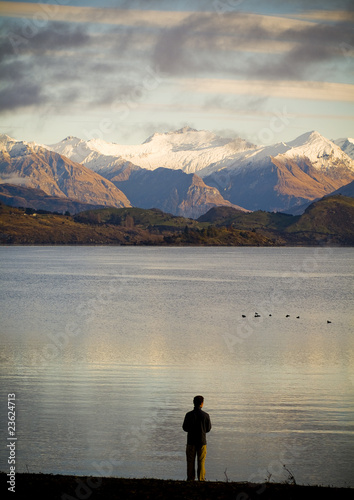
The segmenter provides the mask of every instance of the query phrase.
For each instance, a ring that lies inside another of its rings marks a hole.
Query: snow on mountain
[[[337,144],[314,131],[303,134],[291,141],[265,146],[255,146],[242,139],[227,139],[205,130],[198,131],[189,127],[185,127],[177,131],[165,133],[155,133],[140,145],[123,145],[107,142],[101,139],[84,140],[70,136],[57,144],[46,146],[47,150],[54,151],[77,163],[80,163],[107,178],[127,165],[153,171],[160,169],[181,170],[186,174],[196,174],[204,180],[206,187],[216,188],[227,201],[250,210],[273,210],[282,211],[294,205],[304,203],[323,196],[354,180],[354,160],[342,149],[352,147],[354,143],[347,139]],[[21,151],[21,144],[11,145]],[[161,174],[154,180],[160,183]],[[2,142],[10,141],[5,137]],[[38,146],[31,144],[32,149]]]
[[[343,150],[350,158],[354,160],[354,138],[341,138],[339,139],[332,141]]]
[[[83,202],[114,206],[130,206],[130,201],[119,187],[120,186],[131,193],[137,206],[143,208],[157,207],[172,213],[189,217],[198,217],[214,206],[229,206],[244,210],[224,199],[216,188],[207,186],[197,174],[187,174],[179,170],[159,168],[152,170],[144,169],[133,164],[120,156],[103,155],[96,150],[102,146],[107,153],[113,152],[116,145],[110,145],[101,141],[92,141],[86,142],[71,136],[58,144],[57,152],[48,147],[17,141],[4,135],[0,140],[0,179],[9,181],[9,174],[13,180],[15,175],[21,183],[33,188],[39,188],[49,195],[74,197]],[[84,162],[73,161],[73,157],[77,160],[84,157]],[[148,142],[156,142],[156,136]]]
[[[247,151],[240,155],[235,163],[229,167],[217,170],[209,168],[200,173],[206,184],[217,187],[224,198],[251,210],[284,211],[293,206],[302,204],[324,196],[349,183],[354,179],[354,161],[335,144],[322,136],[317,132],[309,132],[287,143],[281,143],[271,146],[261,147],[254,151]]]
[[[161,167],[174,170],[181,170],[185,173],[196,173],[204,180],[206,185],[218,189],[223,198],[234,204],[253,210],[284,210],[295,204],[300,204],[323,196],[354,180],[354,161],[338,145],[322,136],[316,131],[308,132],[291,141],[265,146],[256,146],[241,139],[228,139],[220,137],[212,132],[185,127],[177,131],[165,133],[155,133],[140,145],[123,145],[108,143],[100,139],[93,139],[86,142],[76,138],[69,138],[57,144],[47,147],[79,161],[78,154],[82,158],[81,162],[91,169],[107,177],[107,169],[114,172],[127,162],[144,169],[153,171]]]
[[[81,163],[96,171],[106,166],[108,159],[111,163],[113,157],[123,159],[148,170],[153,170],[160,167],[174,169],[180,169],[187,173],[196,173],[211,165],[222,163],[228,166],[234,163],[238,155],[244,151],[253,150],[255,146],[241,139],[232,140],[220,137],[210,131],[198,131],[189,127],[185,127],[174,132],[162,133],[155,133],[140,145],[121,145],[107,142],[101,139],[92,139],[86,142],[76,138],[69,137],[58,143],[46,147]]]
[[[12,183],[15,178],[17,184],[25,185],[30,188],[41,189],[46,195],[63,197],[89,204],[120,207],[132,206],[124,194],[111,182],[81,164],[75,162],[65,156],[43,147],[37,144],[24,141],[17,141],[6,135],[0,135],[0,182]]]
[[[313,131],[302,135],[293,141],[289,142],[288,145],[291,148],[284,154],[288,158],[294,159],[301,158],[306,158],[311,161],[312,165],[317,169],[327,169],[339,164],[344,165],[354,171],[354,163],[342,149],[333,142],[325,138],[317,132]]]
[[[80,163],[84,163],[86,158],[92,153],[92,148],[89,147],[87,142],[79,138],[72,136],[68,136],[63,140],[53,145],[49,146],[43,145],[43,147],[56,152],[65,156],[73,161]]]
[[[20,156],[24,156],[32,153],[37,146],[35,143],[31,142],[22,141],[18,141],[9,136],[5,134],[0,134],[0,152],[5,153],[5,152],[12,158]]]
[[[265,160],[275,158],[279,160],[301,160],[306,159],[311,162],[312,166],[317,169],[328,168],[340,164],[345,166],[354,171],[354,163],[348,155],[343,152],[340,147],[322,136],[318,132],[314,131],[303,134],[292,141],[286,143],[282,142],[273,145],[260,147],[252,151],[246,151],[239,155],[236,162],[231,167],[232,170],[244,168],[246,166],[248,169],[261,167]],[[210,169],[201,173],[210,174]]]
[[[224,170],[231,171],[247,168],[259,169],[270,158],[277,158],[278,161],[301,160],[305,159],[310,162],[314,168],[321,170],[327,170],[340,165],[353,170],[354,166],[353,160],[342,150],[340,146],[325,138],[315,131],[306,133],[287,143],[283,142],[268,146],[255,146],[240,138],[234,139],[222,138],[209,131],[200,131],[187,127],[176,131],[165,133],[155,133],[140,145],[121,145],[107,142],[101,139],[93,139],[86,141],[73,137],[69,137],[58,143],[47,147],[76,161],[84,164],[94,171],[99,172],[101,168],[106,168],[108,164],[121,164],[127,161],[144,169],[153,170],[159,168],[180,169],[187,173],[196,173],[203,178],[215,172]]]

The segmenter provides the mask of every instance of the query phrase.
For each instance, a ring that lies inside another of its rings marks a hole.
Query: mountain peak
[[[5,134],[0,134],[0,146],[2,150],[6,150],[8,154],[12,157],[19,156],[24,156],[28,154],[31,154],[36,145],[34,142],[20,141],[13,138]]]
[[[155,140],[155,138],[166,134],[162,133],[155,132],[155,133],[148,137],[142,144],[148,144],[148,143],[153,141],[154,138]]]
[[[16,140],[6,134],[0,134],[0,142],[1,144],[5,144],[9,142],[16,142]]]
[[[190,132],[197,132],[199,131],[195,129],[188,126],[184,126],[184,127],[174,132],[169,132],[172,134],[182,134]]]
[[[77,144],[85,141],[75,136],[70,135],[61,141],[61,143],[73,143]]]
[[[284,154],[285,157],[290,158],[307,158],[315,168],[328,171],[338,164],[345,165],[349,170],[354,171],[354,165],[351,159],[339,146],[316,131],[312,131],[301,135],[293,141],[286,144],[290,148]]]
[[[308,141],[322,140],[324,142],[329,142],[329,139],[328,139],[321,134],[317,131],[316,132],[315,130],[308,133]],[[306,137],[306,134],[305,135]]]
[[[167,132],[161,132],[163,133],[156,132],[147,138],[142,144],[146,144],[153,141],[154,139],[159,138],[166,138],[169,136],[177,135],[186,134],[190,132],[199,132],[199,131],[195,129],[188,126],[184,126],[184,127],[178,130]]]
[[[68,136],[64,139],[63,140],[62,142],[65,142],[70,141],[74,139],[78,139],[77,137],[70,135]]]
[[[301,150],[303,147],[309,151],[310,149],[319,152],[322,150],[334,148],[336,147],[336,145],[316,131],[309,131],[299,136],[295,139],[289,142],[287,142],[287,146],[292,150]]]
[[[296,147],[312,142],[320,140],[327,142],[328,140],[321,135],[321,134],[314,130],[305,133],[299,136],[295,139],[294,140],[287,143],[288,145],[292,147]]]

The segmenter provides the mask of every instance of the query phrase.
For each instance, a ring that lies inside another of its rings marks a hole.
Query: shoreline
[[[79,476],[55,474],[29,473],[16,473],[15,484],[15,498],[28,499],[32,496],[38,500],[62,500],[97,499],[112,500],[137,498],[142,499],[161,500],[166,499],[221,500],[264,500],[301,500],[307,495],[323,500],[352,499],[354,488],[348,487],[297,485],[284,483],[270,483],[257,484],[245,482],[223,482],[219,481],[189,482],[182,480],[172,480],[148,478],[141,479],[97,476]],[[3,488],[7,487],[7,472],[0,472]]]

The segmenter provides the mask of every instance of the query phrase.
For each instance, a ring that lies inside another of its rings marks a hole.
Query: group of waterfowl
[[[254,317],[257,318],[261,317],[261,315],[257,312],[255,312]],[[288,314],[284,317],[289,318],[290,316],[290,314]],[[246,315],[242,314],[242,318],[246,318]],[[327,324],[329,324],[332,322],[329,320],[327,320]],[[299,314],[297,317],[296,315],[296,319],[300,319],[300,318]],[[273,316],[271,315],[273,314],[269,314],[269,317]]]

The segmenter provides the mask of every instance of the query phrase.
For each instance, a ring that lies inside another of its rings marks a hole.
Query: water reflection
[[[197,392],[205,395],[205,409],[210,413],[214,425],[208,441],[207,479],[225,480],[224,469],[232,480],[264,480],[270,472],[274,480],[286,480],[282,462],[292,468],[299,483],[354,485],[352,466],[354,455],[353,383],[354,379],[351,301],[353,270],[351,253],[344,249],[334,249],[335,259],[319,259],[314,269],[312,249],[132,249],[100,248],[47,249],[27,248],[1,249],[3,263],[1,305],[3,313],[0,369],[3,398],[9,392],[16,392],[18,399],[19,470],[84,474],[99,474],[138,477],[149,476],[181,479],[185,477],[183,418]],[[261,318],[253,318],[257,310]]]

